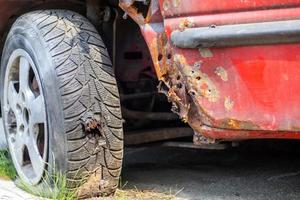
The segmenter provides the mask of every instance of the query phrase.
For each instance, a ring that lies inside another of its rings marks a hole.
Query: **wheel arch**
[[[0,26],[0,56],[1,56],[7,35],[13,24],[20,16],[28,12],[35,11],[33,10],[48,9],[66,9],[71,10],[85,16],[86,8],[86,3],[85,1],[77,0],[69,0],[63,1],[53,0],[49,0],[45,2],[43,1],[36,1],[32,0],[28,1],[22,1],[14,0],[12,1],[0,0],[0,19],[1,17]]]

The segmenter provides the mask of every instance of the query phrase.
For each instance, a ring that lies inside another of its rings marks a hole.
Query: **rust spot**
[[[300,127],[294,126],[293,125],[290,129],[290,130],[295,131],[300,131]]]
[[[221,124],[219,124],[215,127],[217,127],[225,129],[231,129],[248,130],[260,130],[260,127],[257,125],[251,122],[247,121],[240,121],[235,119],[231,119],[225,119],[221,121]]]
[[[141,14],[143,13],[139,13],[137,8],[133,6],[134,1],[133,0],[127,1],[123,0],[119,2],[119,6],[132,18],[135,22],[141,25],[141,24],[145,24],[145,20],[146,21],[143,15]]]
[[[190,28],[194,27],[194,23],[193,23],[192,19],[188,18],[184,19],[179,23],[179,30],[182,31],[186,28]]]
[[[186,62],[185,58],[183,56],[179,55],[175,55],[174,61],[178,66],[179,67],[186,78],[186,81],[188,85],[189,91],[194,91],[196,95],[194,95],[197,99],[201,96],[206,98],[209,102],[214,102],[218,101],[219,97],[219,92],[216,87],[207,74],[201,72],[200,67],[201,63],[199,62],[198,62],[192,66],[189,66]]]
[[[138,8],[134,6],[134,2],[136,2],[136,0],[120,0],[119,3],[119,7],[123,9],[136,23],[140,25],[144,25],[150,22],[152,18],[152,16],[161,16],[161,14],[159,10],[159,6],[157,2],[158,1],[150,1],[150,3],[148,11],[146,17],[144,17],[143,13],[139,12]]]
[[[149,45],[151,55],[152,55],[153,60],[156,72],[159,80],[162,80],[166,75],[168,72],[168,70],[172,64],[172,50],[168,44],[166,35],[163,33],[159,33],[156,38],[155,36],[152,40]],[[146,27],[148,26],[147,24]]]
[[[173,5],[176,9],[178,7],[181,1],[182,0],[173,0]]]
[[[204,58],[209,58],[213,57],[213,54],[211,50],[207,48],[199,48],[198,51],[199,49],[200,55]]]
[[[202,63],[202,61],[199,61],[194,63],[194,68],[196,68],[197,69],[198,67],[199,69]]]
[[[233,100],[230,100],[232,99],[228,96],[229,97],[225,97],[224,104],[224,106],[228,112],[230,110],[233,108],[234,104]]]
[[[240,123],[238,121],[233,119],[229,119],[228,122],[228,126],[233,129],[239,129],[240,127]]]
[[[188,112],[190,105],[189,100],[187,96],[186,82],[185,82],[183,74],[181,72],[174,63],[174,57],[171,46],[169,44],[167,38],[165,34],[160,34],[151,44],[156,47],[157,50],[154,51],[160,52],[163,56],[162,61],[157,62],[156,69],[158,76],[158,78],[162,81],[159,86],[159,91],[167,95],[169,101],[173,103],[172,111],[176,113],[181,117],[182,121],[187,122],[188,120]],[[154,53],[157,54],[159,53]]]
[[[160,53],[158,56],[158,61],[161,61],[163,57],[162,53],[161,55]]]
[[[226,70],[222,67],[217,67],[215,71],[215,75],[216,74],[224,81],[228,81],[228,75]]]
[[[166,12],[170,7],[170,3],[169,0],[164,0],[163,4],[163,8]]]

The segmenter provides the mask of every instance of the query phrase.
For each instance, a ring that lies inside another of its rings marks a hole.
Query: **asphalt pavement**
[[[259,142],[250,142],[243,144],[236,148],[228,150],[222,150],[214,151],[176,148],[156,147],[151,147],[132,149],[127,149],[122,177],[122,179],[127,181],[127,188],[150,189],[162,192],[169,192],[167,191],[180,192],[177,196],[192,200],[233,200],[237,199],[244,200],[283,200],[300,199],[300,163],[299,150],[300,142],[296,141],[289,142],[285,141],[263,141]]]

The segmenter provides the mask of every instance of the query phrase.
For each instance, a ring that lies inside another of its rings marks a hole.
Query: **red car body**
[[[164,91],[175,105],[177,111],[184,121],[188,122],[198,135],[202,135],[214,141],[215,139],[228,140],[235,140],[259,138],[280,138],[299,139],[300,121],[300,45],[296,42],[271,42],[266,44],[236,45],[213,46],[209,48],[183,48],[175,46],[171,38],[172,33],[177,31],[181,32],[199,27],[217,27],[227,25],[240,25],[252,23],[277,22],[300,19],[300,0],[294,0],[208,0],[204,1],[192,0],[152,0],[147,17],[140,15],[131,3],[135,1],[121,0],[120,5],[139,25],[150,50],[158,78],[165,83]],[[290,37],[282,35],[281,37]]]

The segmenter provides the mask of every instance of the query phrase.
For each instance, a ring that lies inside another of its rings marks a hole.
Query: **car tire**
[[[123,134],[119,95],[112,65],[105,45],[95,28],[86,18],[74,12],[66,10],[44,10],[27,13],[18,18],[11,28],[6,40],[3,50],[1,64],[1,106],[6,137],[11,155],[18,174],[21,179],[34,187],[42,186],[46,175],[53,176],[57,170],[65,174],[67,187],[71,189],[78,189],[78,196],[82,198],[114,194],[117,187],[121,171],[123,152]],[[29,170],[30,164],[33,171],[32,179],[26,175],[28,171],[23,171],[25,165]],[[40,161],[42,157],[45,165],[38,165],[31,161]],[[24,67],[29,65],[29,71]],[[32,144],[37,146],[32,148]],[[17,147],[22,145],[22,149]]]

